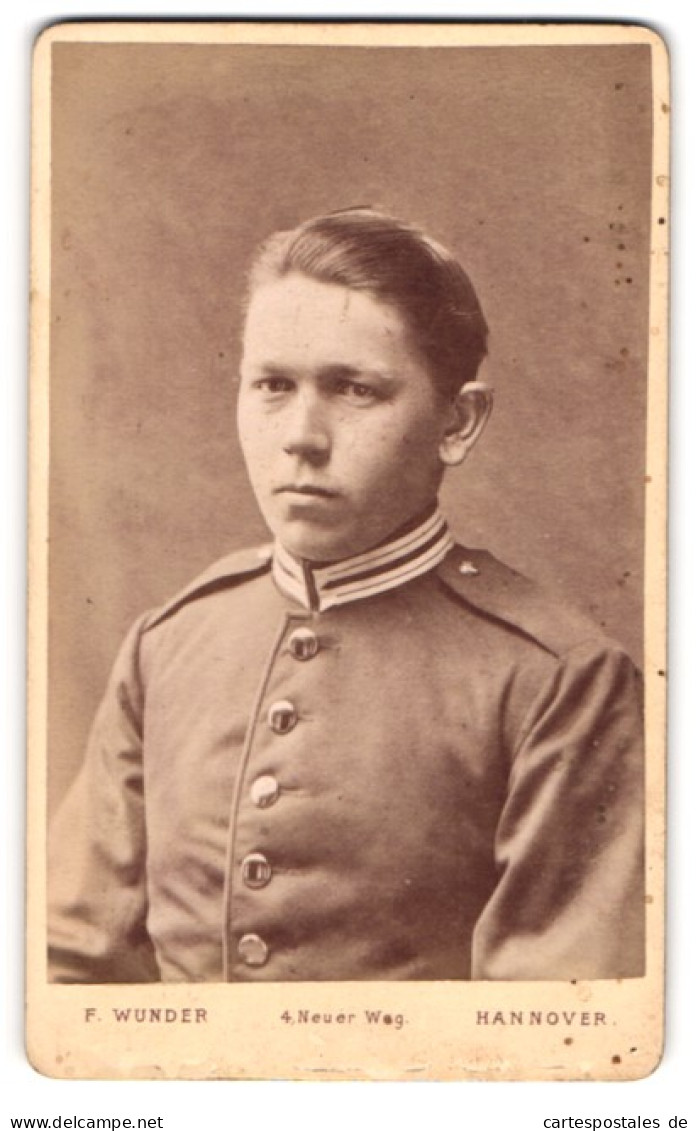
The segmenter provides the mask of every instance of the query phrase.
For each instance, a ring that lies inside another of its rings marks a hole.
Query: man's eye
[[[292,391],[293,387],[293,382],[287,378],[274,376],[272,377],[261,378],[254,382],[254,387],[265,393],[272,395],[276,395]]]
[[[338,383],[337,391],[342,397],[359,402],[370,402],[376,400],[378,395],[374,388],[361,382],[349,380],[343,380]]]

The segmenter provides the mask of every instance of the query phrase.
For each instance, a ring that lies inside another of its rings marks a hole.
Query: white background
[[[579,3],[574,9],[558,3],[479,5],[476,9],[463,2],[306,3],[210,4],[204,9],[173,2],[113,7],[95,2],[75,10],[53,8],[39,0],[13,5],[9,0],[0,18],[2,144],[0,273],[3,317],[0,425],[0,486],[3,520],[0,547],[0,727],[4,815],[3,890],[3,1046],[0,1055],[0,1109],[6,1129],[11,1116],[162,1116],[166,1131],[194,1128],[368,1127],[462,1127],[472,1131],[543,1128],[544,1117],[657,1117],[665,1128],[672,1114],[687,1117],[689,1129],[698,1126],[698,1044],[698,956],[696,859],[698,815],[692,811],[698,792],[695,692],[698,626],[696,521],[698,370],[692,324],[695,320],[692,266],[696,251],[696,138],[698,25],[687,0],[626,3]],[[647,1080],[623,1084],[440,1084],[138,1083],[53,1081],[39,1076],[26,1062],[23,1049],[24,623],[26,492],[26,363],[30,49],[42,24],[72,17],[207,16],[470,18],[611,19],[652,24],[669,43],[673,76],[673,253],[671,570],[669,924],[668,1014],[666,1052],[661,1066]]]

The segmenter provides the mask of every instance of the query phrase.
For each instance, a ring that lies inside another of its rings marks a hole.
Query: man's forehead
[[[388,377],[420,363],[399,312],[365,293],[300,275],[290,275],[261,286],[252,294],[242,337],[242,370],[263,375],[305,369],[313,371],[345,370],[345,375],[371,372]]]
[[[403,332],[405,325],[399,311],[393,306],[377,299],[369,293],[338,284],[320,281],[296,272],[257,287],[250,298],[245,325],[245,333],[253,331],[260,322],[296,323],[300,320],[310,325],[324,326],[329,319],[334,319],[341,324],[361,322],[367,327],[379,326],[385,334]]]

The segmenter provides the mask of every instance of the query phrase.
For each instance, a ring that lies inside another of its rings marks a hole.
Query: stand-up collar
[[[454,544],[446,522],[435,506],[426,518],[422,517],[409,527],[401,529],[395,536],[371,550],[347,559],[329,564],[316,563],[297,559],[278,542],[274,550],[273,575],[275,582],[283,592],[310,610],[323,611],[335,606],[378,594],[401,585],[432,569],[440,563]]]

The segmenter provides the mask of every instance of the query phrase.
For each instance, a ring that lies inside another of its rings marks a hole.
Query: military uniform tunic
[[[316,581],[306,570],[283,584],[284,559],[253,551],[225,558],[163,608],[138,620],[124,643],[95,723],[85,764],[58,817],[51,859],[51,977],[59,982],[422,979],[558,979],[633,976],[643,972],[642,770],[637,672],[626,655],[582,617],[550,603],[535,587],[485,553],[441,545],[437,562],[381,587],[380,570],[360,583],[377,588],[355,600],[336,583],[337,602],[302,601],[302,582],[316,599]]]

